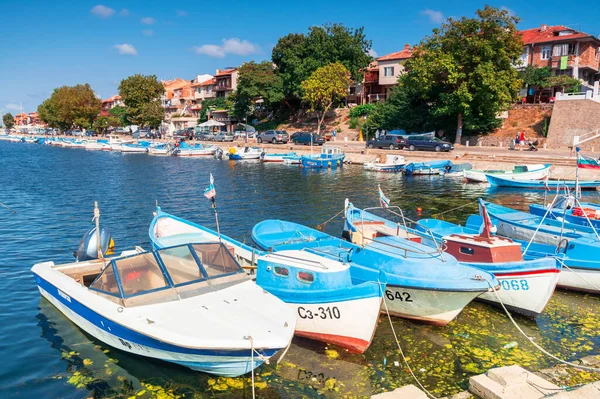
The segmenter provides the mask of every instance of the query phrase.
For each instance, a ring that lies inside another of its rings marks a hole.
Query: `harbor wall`
[[[574,136],[583,136],[597,129],[600,129],[600,102],[587,99],[571,100],[557,101],[554,106],[547,137],[547,144],[548,148],[563,148],[572,147]],[[600,137],[580,145],[583,150],[595,150],[600,149]],[[597,131],[600,135],[600,130]]]

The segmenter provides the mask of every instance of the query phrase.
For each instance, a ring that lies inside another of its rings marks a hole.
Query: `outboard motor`
[[[78,261],[84,261],[98,259],[98,244],[96,231],[96,227],[93,227],[85,233],[79,244],[77,252],[73,253]],[[101,250],[103,255],[109,255],[113,253],[114,249],[114,242],[108,229],[101,227],[100,230],[100,242]]]
[[[222,148],[219,147],[215,152],[215,155],[214,155],[216,159],[221,160],[223,159],[224,152],[223,152]]]

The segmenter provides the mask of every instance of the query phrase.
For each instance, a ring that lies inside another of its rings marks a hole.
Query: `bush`
[[[349,121],[349,128],[352,129],[362,129],[365,122],[361,119],[363,118],[355,117],[351,117]]]
[[[365,104],[357,106],[351,109],[349,114],[351,118],[356,118],[367,115],[375,109],[375,105],[371,103],[367,104]]]

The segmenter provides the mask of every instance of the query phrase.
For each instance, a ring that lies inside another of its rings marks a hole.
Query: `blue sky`
[[[472,16],[476,9],[483,7],[486,2],[466,0],[458,4],[441,0],[417,2],[388,1],[384,2],[347,0],[343,1],[218,1],[27,1],[1,0],[0,8],[0,114],[18,111],[21,103],[25,112],[33,111],[56,87],[88,82],[100,97],[105,98],[115,94],[120,80],[134,73],[155,74],[161,79],[176,78],[193,79],[198,72],[214,74],[215,69],[238,65],[245,61],[269,59],[271,50],[278,38],[291,32],[306,32],[309,26],[337,22],[353,27],[363,26],[378,55],[400,50],[405,43],[416,44],[446,17]],[[489,2],[496,7],[505,7],[521,17],[520,29],[535,27],[543,23],[550,25],[564,24],[596,35],[600,33],[600,25],[593,12],[598,1],[579,1],[577,7],[555,0]]]

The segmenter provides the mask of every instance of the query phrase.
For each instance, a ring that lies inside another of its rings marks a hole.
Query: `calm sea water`
[[[359,166],[349,166],[337,171],[306,171],[283,165],[156,157],[144,155],[97,152],[15,143],[0,142],[0,201],[15,210],[16,214],[0,207],[0,398],[36,398],[138,397],[145,398],[204,397],[235,398],[252,396],[248,378],[220,379],[158,361],[147,360],[107,347],[81,331],[39,295],[29,268],[39,261],[70,262],[82,234],[92,226],[93,201],[99,201],[103,225],[111,229],[118,252],[136,245],[149,248],[148,227],[156,201],[168,212],[211,227],[215,224],[209,203],[202,195],[210,172],[215,176],[222,232],[248,243],[253,224],[268,218],[286,219],[315,227],[341,210],[346,197],[359,207],[376,206],[378,183],[392,201],[415,219],[417,206],[423,209],[423,217],[465,206],[444,214],[445,219],[463,222],[468,214],[476,211],[475,200],[481,196],[523,209],[530,203],[543,201],[543,192],[490,191],[484,185],[469,185],[442,177],[409,178],[365,172]],[[410,363],[429,390],[446,395],[464,389],[469,376],[495,366],[518,363],[536,369],[552,364],[524,342],[502,312],[481,304],[472,303],[451,325],[441,328],[394,319],[394,326]],[[363,355],[350,354],[338,348],[297,338],[281,364],[261,367],[257,373],[257,396],[265,398],[325,397],[364,397],[412,382],[398,352],[387,318],[382,317],[372,347]],[[555,354],[569,359],[600,353],[600,305],[595,297],[557,291],[545,313],[536,320],[517,319],[527,332]],[[338,218],[327,225],[327,232],[339,235],[342,224]],[[502,346],[516,340],[520,346],[507,350]],[[586,200],[600,201],[594,192]]]

